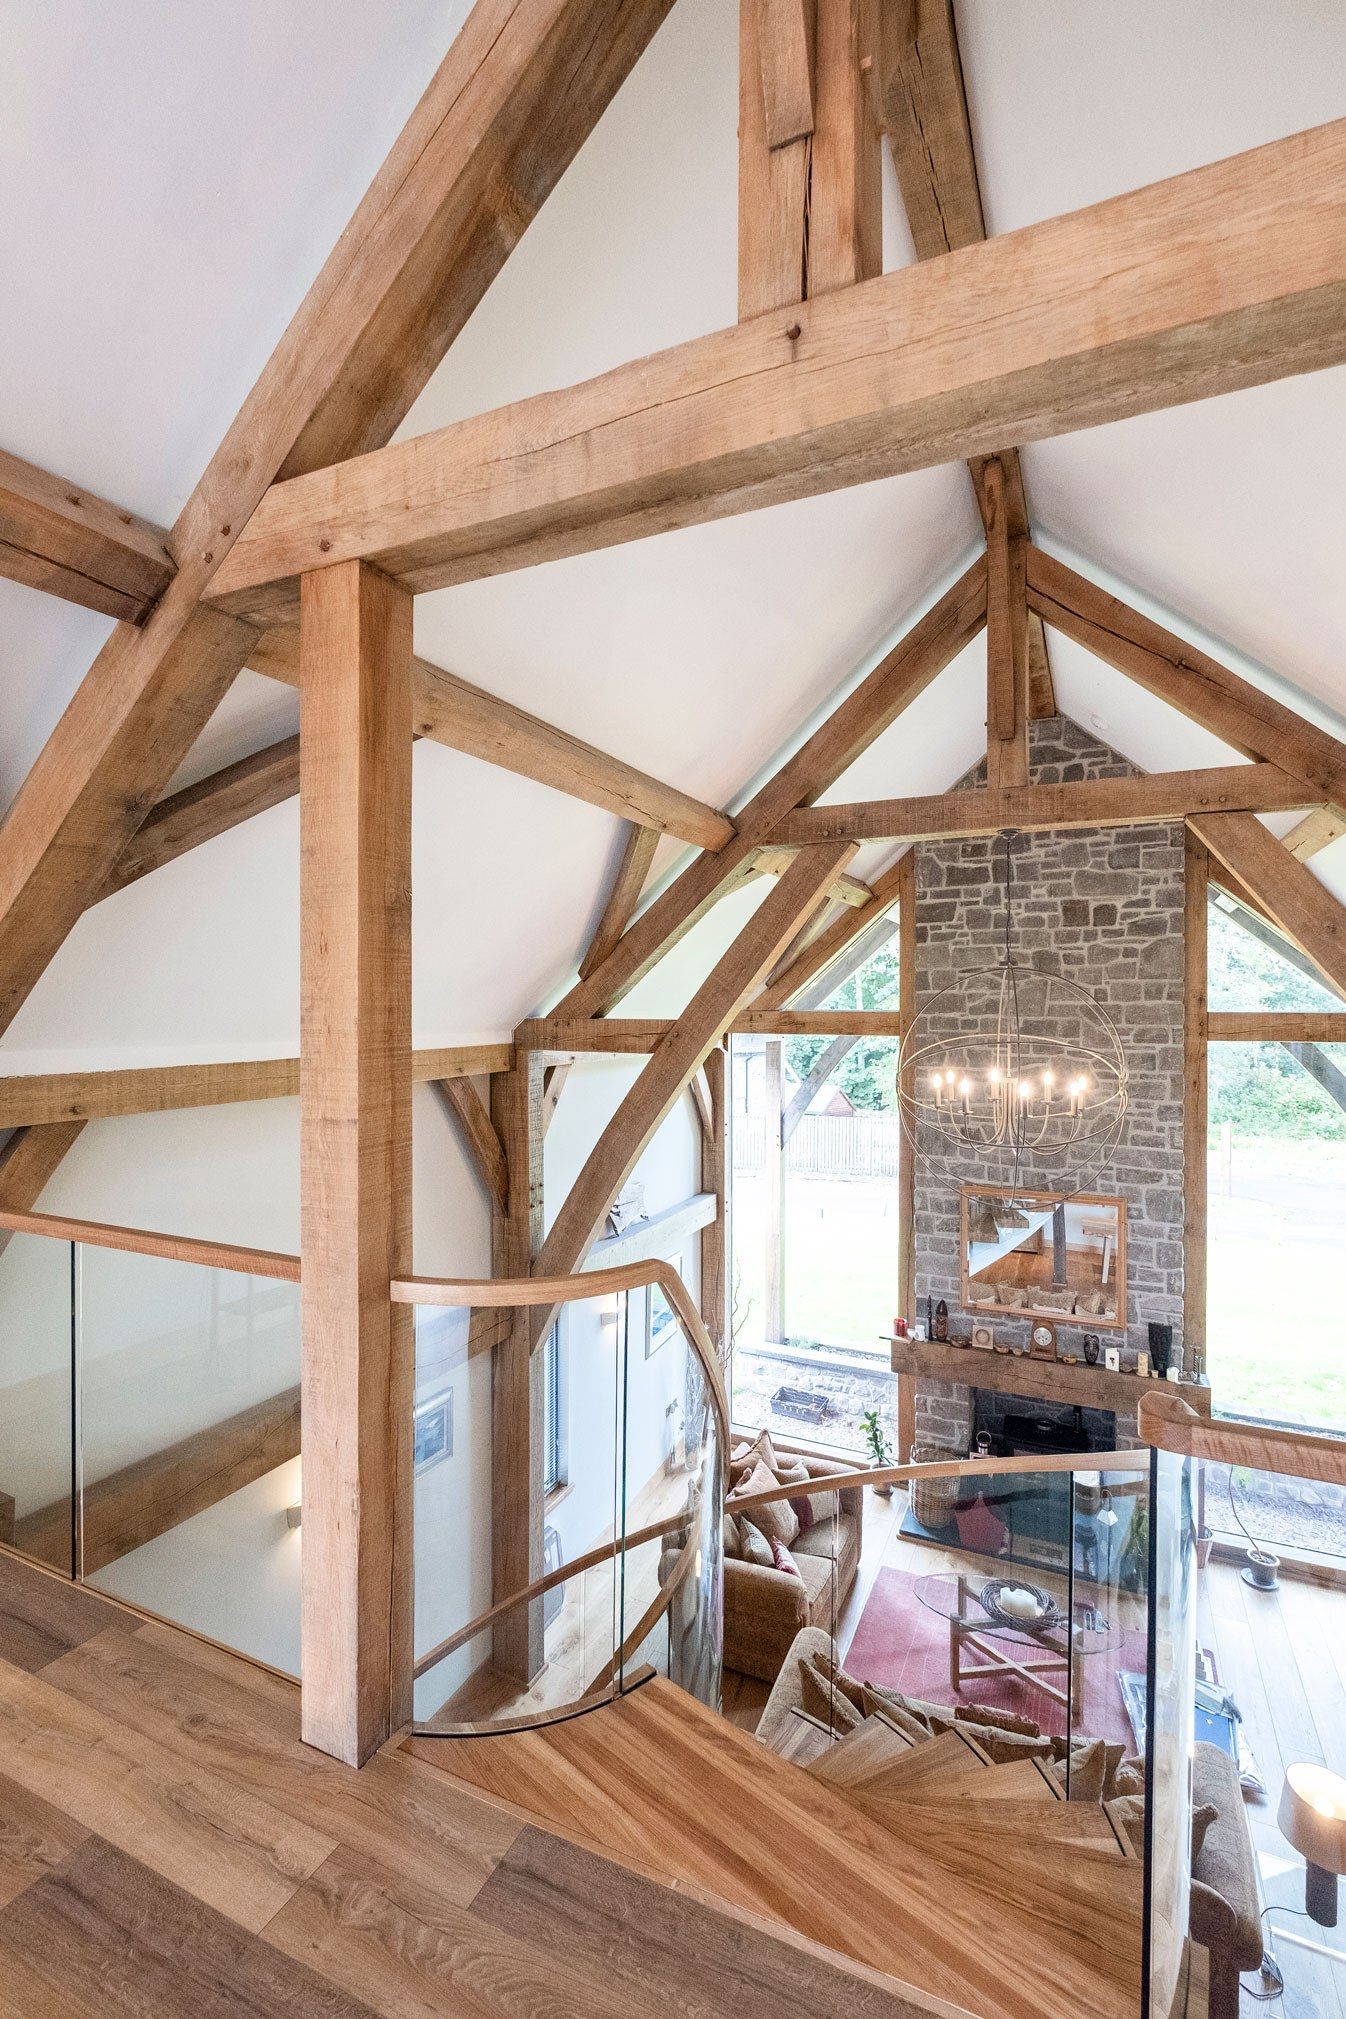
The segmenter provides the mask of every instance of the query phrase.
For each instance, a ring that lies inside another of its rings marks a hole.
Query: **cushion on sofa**
[[[744,1562],[768,1569],[774,1568],[774,1559],[769,1540],[750,1518],[744,1516],[739,1525],[741,1544],[740,1556]]]
[[[803,1660],[797,1665],[802,1708],[813,1716],[821,1719],[838,1732],[850,1731],[863,1722],[863,1711],[824,1675],[813,1661]]]
[[[788,1548],[794,1543],[800,1532],[799,1520],[787,1498],[752,1508],[748,1512],[748,1519],[768,1537],[775,1536]],[[736,1497],[746,1497],[769,1490],[779,1483],[773,1474],[761,1461],[742,1483]]]

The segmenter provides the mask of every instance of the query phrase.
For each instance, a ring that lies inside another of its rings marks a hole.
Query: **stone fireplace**
[[[1118,1025],[1130,1072],[1128,1113],[1112,1165],[1087,1189],[1126,1199],[1128,1291],[1125,1327],[1103,1333],[1104,1344],[1120,1346],[1123,1367],[1133,1367],[1152,1320],[1172,1324],[1180,1365],[1183,1276],[1183,1068],[1184,850],[1182,826],[1176,823],[1135,828],[1064,831],[1017,836],[1014,845],[1014,937],[1016,953],[1079,982],[1099,1000]],[[916,850],[916,996],[918,1008],[966,967],[991,965],[1004,951],[1003,852],[995,837],[920,843]],[[952,1336],[966,1336],[973,1320],[962,1304],[961,1184],[1005,1185],[1012,1175],[998,1152],[979,1153],[922,1129],[915,1189],[915,1315],[925,1318],[928,1298],[947,1302]],[[1015,1412],[1036,1418],[1058,1406],[922,1377],[916,1399],[918,1440],[967,1450],[976,1433]],[[1066,717],[1030,724],[1030,775],[1035,784],[1130,776],[1135,768]],[[1135,1415],[1084,1410],[1092,1440],[1105,1419],[1119,1445],[1135,1442]],[[1080,1353],[1089,1320],[1066,1319],[1056,1326],[1063,1350]],[[1008,1312],[995,1320],[997,1333],[1019,1342],[1028,1324]],[[985,783],[984,764],[962,783]]]

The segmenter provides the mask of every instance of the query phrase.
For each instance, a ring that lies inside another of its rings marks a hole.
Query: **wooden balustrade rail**
[[[735,1515],[783,1500],[859,1486],[879,1486],[907,1483],[914,1479],[1031,1475],[1047,1472],[1086,1472],[1149,1471],[1149,1451],[1132,1449],[1103,1452],[1076,1452],[1006,1457],[977,1457],[924,1464],[909,1463],[882,1468],[864,1468],[810,1478],[806,1483],[788,1482],[747,1495],[734,1495],[726,1504]]]
[[[297,1282],[301,1279],[299,1255],[165,1234],[149,1230],[40,1213],[1,1210],[0,1227],[8,1231],[201,1265],[248,1275]]]
[[[1185,1456],[1333,1484],[1346,1484],[1346,1440],[1231,1420],[1200,1417],[1179,1399],[1157,1391],[1142,1398],[1138,1413],[1139,1433],[1148,1446]]]
[[[703,1369],[717,1421],[721,1452],[727,1460],[730,1439],[728,1402],[719,1357],[695,1302],[678,1272],[665,1260],[643,1260],[574,1275],[480,1279],[445,1279],[414,1276],[393,1281],[390,1292],[392,1302],[465,1308],[539,1306],[593,1299],[656,1284],[666,1297]]]

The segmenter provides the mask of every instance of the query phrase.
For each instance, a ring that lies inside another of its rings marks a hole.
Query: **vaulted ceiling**
[[[375,10],[357,0],[205,0],[193,7],[0,0],[0,171],[8,197],[0,217],[0,445],[170,523],[467,11],[462,0],[407,0]],[[965,470],[948,466],[425,596],[417,604],[418,649],[473,680],[714,804],[731,804],[836,691],[851,682],[980,545],[980,525]],[[1346,516],[1337,466],[1346,430],[1346,371],[1335,370],[1031,446],[1023,464],[1040,542],[1216,647],[1227,663],[1327,721],[1346,719],[1346,612],[1338,589]],[[728,0],[681,0],[422,396],[401,432],[409,435],[735,321],[737,10]],[[957,16],[988,226],[1002,232],[1338,116],[1346,67],[1346,14],[1320,0],[1269,10],[1262,1],[1156,0],[1060,13],[1031,0],[960,0]],[[297,1035],[297,814],[292,801],[193,852],[87,912],[2,1041],[8,1066],[289,1052]],[[621,836],[611,815],[425,743],[416,756],[416,1024],[420,1043],[500,1033],[560,988],[592,929]],[[86,669],[109,621],[0,581],[0,794],[9,799]],[[979,639],[831,792],[840,799],[934,790],[960,775],[983,748],[984,644]],[[1150,770],[1229,759],[1219,743],[1064,639],[1051,639],[1059,704]],[[294,692],[245,673],[182,770],[182,783],[295,728]],[[668,1008],[747,893],[698,931],[628,1007]],[[913,257],[896,185],[885,160],[885,264]],[[1315,858],[1315,870],[1346,891],[1346,841]]]

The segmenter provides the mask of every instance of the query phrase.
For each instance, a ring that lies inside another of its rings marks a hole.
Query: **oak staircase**
[[[1133,2019],[1140,2010],[1142,1863],[1120,1842],[1102,1808],[1070,1801],[1032,1761],[998,1765],[960,1732],[915,1745],[879,1717],[839,1740],[805,1716],[777,1754],[658,1677],[598,1711],[532,1731],[448,1740],[410,1737],[408,1750],[475,1789],[644,1874],[778,1926],[886,1978],[901,2010],[930,2011],[936,1999],[981,2019]]]

